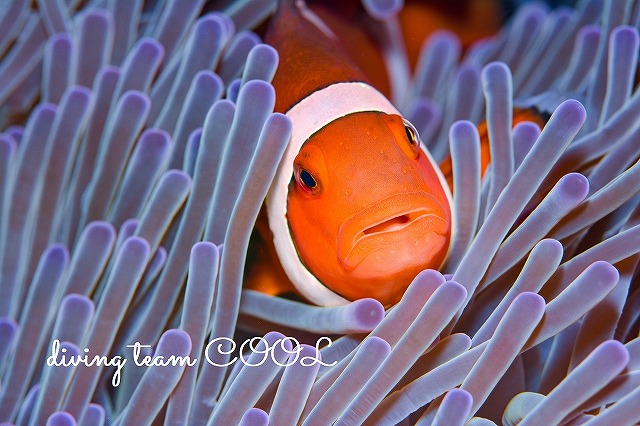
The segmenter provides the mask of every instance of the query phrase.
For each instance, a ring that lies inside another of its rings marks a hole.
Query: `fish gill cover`
[[[273,111],[275,93],[270,85],[279,57],[253,30],[273,12],[275,1],[245,0],[235,2],[111,0],[14,0],[1,3],[0,25],[0,422],[23,425],[270,424],[346,425],[369,424],[473,425],[634,424],[640,420],[640,268],[640,91],[636,88],[640,2],[583,0],[574,9],[533,3],[520,6],[496,36],[479,42],[464,51],[456,35],[440,30],[425,40],[416,69],[411,72],[402,54],[397,55],[395,103],[416,126],[437,161],[451,154],[457,224],[450,256],[442,271],[426,270],[417,276],[398,305],[385,312],[376,300],[362,299],[343,306],[322,308],[241,288],[251,231],[290,134],[291,122]],[[543,130],[528,121],[510,129],[513,104],[530,103],[553,113]],[[397,9],[403,2],[364,1],[383,31],[397,32]],[[477,124],[486,119],[492,157],[490,168],[481,180]]]

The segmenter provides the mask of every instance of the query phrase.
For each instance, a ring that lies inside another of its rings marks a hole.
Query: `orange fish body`
[[[298,293],[313,303],[321,305],[337,305],[365,297],[375,298],[386,306],[395,305],[417,273],[426,268],[439,268],[445,260],[454,228],[451,207],[451,196],[445,180],[428,152],[422,148],[416,130],[399,113],[383,94],[374,88],[321,19],[300,1],[281,3],[266,40],[280,52],[281,61],[273,82],[276,92],[276,110],[287,114],[293,122],[292,137],[265,202],[268,232],[262,227],[261,235],[266,241],[273,237],[273,247],[283,271]],[[282,274],[276,272],[269,277],[276,282]],[[262,265],[259,275],[270,280]]]

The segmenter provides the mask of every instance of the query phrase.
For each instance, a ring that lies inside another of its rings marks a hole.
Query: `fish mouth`
[[[424,191],[394,195],[360,211],[345,221],[338,230],[337,251],[339,261],[347,271],[354,271],[366,258],[371,257],[371,262],[383,262],[378,268],[384,271],[391,269],[401,269],[417,262],[427,262],[429,259],[420,259],[422,254],[432,252],[446,239],[450,226],[446,210],[434,196]]]

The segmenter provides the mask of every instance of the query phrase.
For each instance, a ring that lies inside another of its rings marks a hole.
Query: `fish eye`
[[[420,151],[420,140],[417,131],[413,125],[406,120],[403,120],[404,122],[405,131],[407,138],[409,144],[413,151],[417,153]]]
[[[319,184],[315,177],[307,170],[300,166],[296,167],[294,175],[297,182],[303,189],[312,194],[318,194],[320,190]]]

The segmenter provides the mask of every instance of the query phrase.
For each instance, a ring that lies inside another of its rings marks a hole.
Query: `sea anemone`
[[[443,29],[425,39],[416,69],[410,73],[405,54],[397,51],[394,102],[416,126],[436,160],[452,157],[454,208],[458,223],[450,257],[441,271],[426,270],[418,274],[399,303],[386,311],[375,299],[361,299],[342,306],[325,308],[241,288],[251,233],[291,132],[290,119],[273,111],[275,94],[270,82],[278,64],[278,52],[261,42],[259,28],[275,9],[276,1],[242,1],[14,0],[4,4],[0,22],[0,423],[34,425],[110,424],[311,425],[401,424],[468,425],[634,424],[640,421],[640,284],[638,264],[640,257],[640,89],[636,88],[640,11],[638,2],[583,0],[574,8],[531,3],[519,7],[496,35],[463,49],[457,36]],[[399,1],[362,0],[397,49]],[[513,110],[532,107],[551,116],[543,129],[529,121],[512,127]],[[493,161],[481,179],[478,124],[485,119]]]

